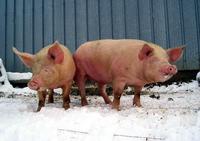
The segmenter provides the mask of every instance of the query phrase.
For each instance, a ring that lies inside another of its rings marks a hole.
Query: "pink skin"
[[[75,65],[73,59],[69,50],[65,47],[57,42],[55,42],[55,43],[46,47],[42,49],[37,53],[33,55],[32,54],[20,52],[14,48],[13,49],[14,53],[18,55],[22,62],[28,67],[32,69],[33,74],[32,78],[28,84],[28,86],[30,89],[38,91],[39,102],[37,111],[41,111],[39,110],[44,106],[46,94],[49,93],[49,98],[48,102],[53,102],[53,89],[58,88],[62,88],[63,90],[63,107],[66,109],[70,108],[69,107],[69,101],[70,103],[69,95],[71,86],[75,72]]]
[[[35,78],[37,77],[35,76],[29,81],[28,86],[29,88],[33,90],[38,90],[42,84],[43,83],[41,79],[39,77]]]
[[[73,57],[77,68],[75,77],[75,81],[78,85],[81,97],[81,103],[83,106],[88,104],[85,94],[85,83],[86,79],[90,79],[94,80],[98,83],[100,95],[104,98],[105,103],[111,103],[111,101],[105,92],[106,84],[111,83],[113,88],[114,98],[112,103],[112,107],[119,110],[120,100],[121,95],[125,86],[126,85],[133,86],[135,90],[135,95],[133,101],[133,105],[141,107],[140,98],[140,94],[142,87],[146,84],[157,82],[163,82],[167,80],[177,73],[177,69],[175,65],[171,65],[170,62],[174,62],[178,60],[181,56],[183,51],[183,47],[166,50],[163,49],[157,45],[143,41],[139,40],[99,40],[85,43],[80,46],[74,54]]]
[[[167,66],[163,66],[160,70],[160,72],[164,74],[165,75],[173,75],[177,73],[177,69],[175,65],[165,65]]]

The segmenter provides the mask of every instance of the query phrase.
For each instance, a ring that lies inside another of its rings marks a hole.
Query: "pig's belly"
[[[90,79],[91,79],[99,83],[105,83],[103,84],[110,83],[112,80],[112,78],[110,74],[104,67],[90,64],[85,64],[84,67],[84,69],[86,73],[89,78]]]

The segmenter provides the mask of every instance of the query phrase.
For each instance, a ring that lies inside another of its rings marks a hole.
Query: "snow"
[[[200,72],[198,72],[196,78],[197,80],[200,79]]]
[[[23,80],[30,80],[32,76],[32,73],[30,72],[23,73],[15,72],[7,72],[8,78],[10,81]]]
[[[0,97],[0,140],[5,141],[64,141],[62,140],[71,141],[133,141],[155,141],[159,140],[172,141],[199,141],[200,135],[200,88],[196,80],[189,83],[175,84],[167,86],[155,86],[152,88],[144,88],[141,96],[142,108],[132,107],[132,100],[133,96],[127,95],[123,95],[121,99],[121,111],[112,110],[110,106],[105,104],[101,96],[88,96],[89,105],[84,107],[80,106],[80,96],[71,96],[70,109],[66,110],[62,109],[62,100],[60,95],[55,95],[55,104],[48,104],[39,112],[35,112],[37,105],[37,99],[35,96],[36,92],[26,88],[21,89],[17,88],[13,88],[10,92],[13,96],[13,98],[5,97]],[[161,99],[150,98],[150,94],[159,94]]]
[[[0,57],[0,75],[1,73],[0,80],[0,96],[4,96],[10,94],[10,92],[11,92],[13,88],[8,79],[6,71],[4,66],[3,63],[2,59]]]
[[[190,81],[192,82],[188,83],[183,82],[178,84],[179,83],[174,83],[174,84],[167,86],[162,85],[164,86],[154,86],[153,88],[149,89],[154,92],[165,93],[177,93],[188,91],[195,92],[199,92],[198,84],[197,81]],[[145,88],[144,89],[145,91]]]
[[[198,84],[200,87],[200,72],[198,72],[196,78],[197,82],[198,80]]]
[[[3,62],[1,58],[0,59],[0,73],[1,71],[0,80],[0,86],[2,85],[2,81],[5,85],[10,85],[9,81],[8,80],[5,68],[3,64]]]

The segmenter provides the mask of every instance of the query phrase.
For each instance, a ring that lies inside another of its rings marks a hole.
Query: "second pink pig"
[[[77,69],[75,79],[80,91],[82,105],[88,105],[85,93],[85,83],[86,79],[90,79],[94,80],[98,83],[100,95],[105,99],[105,103],[111,103],[111,101],[107,95],[105,90],[106,88],[106,84],[111,83],[113,88],[114,98],[112,103],[112,107],[119,110],[120,100],[123,91],[125,86],[129,85],[134,87],[135,95],[133,99],[133,105],[137,106],[141,106],[140,99],[140,94],[142,87],[146,84],[157,82],[163,82],[171,78],[175,74],[177,73],[177,67],[169,63],[175,62],[181,58],[183,51],[183,47],[174,48],[166,50],[155,44],[139,40],[100,40],[88,42],[81,45],[74,54],[74,58]]]

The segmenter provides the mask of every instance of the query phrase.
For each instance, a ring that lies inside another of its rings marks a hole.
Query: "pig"
[[[140,40],[132,39],[123,39],[119,40],[105,39],[103,40],[90,41],[80,45],[80,46],[73,55],[76,67],[76,73],[74,79],[79,89],[81,97],[81,102],[82,106],[86,105],[88,104],[85,93],[85,80],[90,79],[96,81],[99,89],[99,93],[107,104],[111,104],[114,109],[120,110],[120,98],[125,86],[131,86],[134,88],[134,92],[133,105],[136,106],[141,107],[140,96],[141,90],[144,85],[151,83],[159,82],[163,82],[169,79],[177,73],[177,67],[169,63],[175,62],[181,58],[183,51],[184,47],[171,48],[166,50],[155,44],[148,42]],[[111,84],[113,89],[113,93],[114,97],[112,103],[111,101],[106,93],[106,84]]]
[[[53,102],[53,89],[58,88],[62,88],[63,96],[63,107],[64,109],[68,109],[70,107],[69,102],[70,104],[70,99],[69,95],[76,69],[71,52],[70,53],[69,49],[57,41],[52,44],[45,47],[35,54],[31,54],[22,52],[20,52],[15,48],[13,48],[13,51],[21,60],[27,67],[32,69],[32,71],[33,75],[31,79],[28,83],[28,87],[33,90],[36,90],[38,95],[39,100],[38,105],[37,111],[40,111],[41,109],[45,104],[45,98],[48,91],[50,93],[49,98],[49,102]]]

